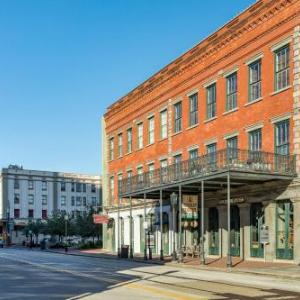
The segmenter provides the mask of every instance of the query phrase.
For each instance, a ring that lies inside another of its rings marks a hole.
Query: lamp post
[[[7,219],[6,228],[6,242],[7,246],[9,245],[10,233],[10,211],[9,207],[7,207],[6,212]]]
[[[29,230],[30,242],[30,248],[31,250],[33,245],[31,244],[33,244],[32,241],[32,230]]]
[[[178,202],[178,195],[174,192],[173,192],[170,197],[170,199],[172,207],[172,211],[173,231],[173,245],[172,260],[175,261],[176,261],[177,257],[177,255],[175,247],[175,225],[176,222],[175,217],[175,209]]]
[[[64,216],[65,224],[65,253],[69,252],[68,251],[68,247],[67,232],[68,228],[67,227],[69,218],[67,214]]]

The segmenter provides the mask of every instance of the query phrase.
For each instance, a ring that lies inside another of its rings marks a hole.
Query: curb
[[[261,272],[253,271],[238,269],[225,269],[214,267],[203,267],[188,265],[181,264],[172,262],[167,262],[153,261],[138,259],[131,259],[129,258],[123,261],[137,262],[137,263],[153,265],[170,266],[178,268],[186,269],[190,269],[206,271],[217,271],[226,273],[230,272],[238,274],[250,274],[255,275],[268,276],[277,278],[293,280],[297,281],[300,280],[300,275],[293,276],[289,275],[288,276],[281,274],[277,274],[265,272]],[[68,255],[85,257],[101,259],[118,260],[123,260],[117,257],[111,256],[105,256],[95,255],[85,254],[71,253],[67,253],[50,250],[43,250],[46,252],[64,255]]]

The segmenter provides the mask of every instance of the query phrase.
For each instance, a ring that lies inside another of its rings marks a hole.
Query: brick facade
[[[175,154],[182,153],[182,160],[189,160],[189,150],[198,148],[198,155],[206,153],[208,143],[217,142],[217,149],[227,148],[227,138],[237,136],[239,149],[249,149],[249,132],[260,127],[262,135],[262,146],[260,151],[275,153],[275,124],[283,120],[289,120],[289,153],[300,155],[300,118],[299,113],[300,71],[299,18],[300,0],[260,0],[193,48],[175,60],[109,107],[104,115],[103,126],[104,145],[103,164],[104,205],[108,212],[113,212],[118,203],[118,173],[125,178],[129,169],[136,175],[138,166],[143,166],[143,172],[148,171],[148,162],[154,162],[155,168],[159,168],[161,158],[167,158],[169,165],[173,163]],[[284,46],[288,46],[289,59],[288,70],[289,82],[282,88],[275,88],[275,52]],[[261,95],[252,101],[249,101],[249,66],[258,59],[261,63]],[[237,105],[232,109],[226,108],[227,78],[232,73],[237,73]],[[208,117],[207,88],[213,84],[216,88],[216,111],[213,117]],[[190,95],[198,94],[198,123],[190,126]],[[174,106],[179,100],[182,104],[182,129],[175,133],[174,122],[175,115]],[[167,109],[167,138],[160,139],[160,112]],[[149,121],[150,116],[155,118],[155,143],[148,145]],[[138,141],[137,124],[143,122],[143,149],[137,149]],[[132,128],[133,148],[132,153],[127,153],[127,139],[126,134],[128,128]],[[121,132],[123,137],[122,156],[118,157],[118,136]],[[114,142],[113,159],[110,159],[110,144],[112,137]],[[111,178],[114,178],[114,196],[110,197]],[[297,170],[300,174],[300,164],[297,158]],[[245,205],[239,210],[247,214],[245,209]]]

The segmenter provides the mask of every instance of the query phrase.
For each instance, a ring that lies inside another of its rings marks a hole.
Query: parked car
[[[4,242],[2,238],[0,238],[0,248],[3,248],[4,246]]]

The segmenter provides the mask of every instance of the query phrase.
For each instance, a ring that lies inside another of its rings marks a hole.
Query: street
[[[266,299],[270,300],[281,299],[300,299],[300,281],[258,275],[226,273],[219,271],[207,271],[169,266],[152,265],[123,260],[85,257],[59,254],[34,250],[6,248],[0,250],[1,277],[0,284],[0,299],[141,299],[228,299]]]

